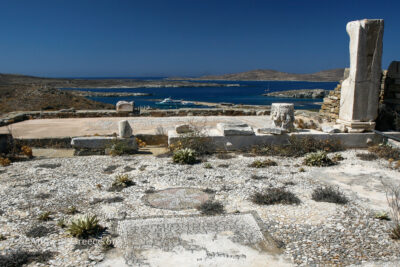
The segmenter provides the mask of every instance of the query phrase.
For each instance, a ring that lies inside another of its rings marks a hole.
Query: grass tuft
[[[314,190],[312,194],[312,198],[314,201],[321,202],[326,202],[340,204],[347,204],[348,200],[344,194],[337,188],[330,186],[327,186],[323,187],[319,187]]]
[[[204,215],[216,215],[221,214],[225,212],[224,207],[222,203],[217,201],[208,200],[196,208]]]
[[[263,205],[284,204],[300,204],[301,200],[297,197],[291,192],[281,188],[268,188],[261,192],[257,192],[252,195],[251,200],[256,204]]]

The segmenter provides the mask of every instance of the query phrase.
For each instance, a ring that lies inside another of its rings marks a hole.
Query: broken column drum
[[[294,130],[294,104],[286,103],[272,103],[271,108],[271,118],[273,121],[275,126],[280,128],[285,131],[290,132]]]

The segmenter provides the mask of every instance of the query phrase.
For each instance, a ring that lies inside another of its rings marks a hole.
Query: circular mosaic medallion
[[[213,195],[206,193],[199,189],[193,188],[171,188],[147,194],[142,198],[147,204],[153,207],[163,209],[177,210],[190,209],[195,208],[203,203],[208,200],[212,199]]]

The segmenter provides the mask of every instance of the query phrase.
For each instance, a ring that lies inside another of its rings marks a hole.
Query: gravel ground
[[[231,159],[219,159],[212,157],[205,159],[214,167],[208,170],[202,163],[191,166],[173,164],[170,158],[162,158],[136,155],[123,157],[98,156],[44,159],[14,163],[8,167],[0,167],[0,232],[6,239],[0,242],[0,260],[19,251],[38,252],[52,252],[52,255],[31,256],[36,260],[31,266],[93,266],[105,257],[99,242],[91,245],[85,244],[66,234],[65,230],[57,226],[57,221],[62,218],[69,220],[73,215],[66,214],[65,210],[70,206],[76,206],[80,214],[95,214],[99,217],[101,224],[109,229],[105,234],[113,234],[114,219],[119,219],[148,216],[199,214],[196,209],[177,211],[153,208],[144,204],[141,198],[145,195],[145,191],[151,188],[158,190],[174,187],[183,187],[210,188],[216,191],[215,198],[223,203],[227,212],[255,210],[264,222],[269,232],[284,249],[284,255],[296,265],[340,265],[363,264],[370,266],[378,262],[377,267],[387,262],[394,265],[400,261],[399,242],[389,238],[390,222],[374,219],[375,211],[371,210],[367,203],[354,192],[347,190],[343,191],[350,201],[345,205],[313,201],[311,197],[312,191],[324,182],[311,176],[312,170],[319,167],[301,167],[303,159],[268,157],[279,164],[266,168],[251,168],[247,166],[256,159],[264,160],[266,157],[250,157],[238,155]],[[249,199],[254,192],[271,186],[284,187],[295,194],[301,201],[301,205],[281,205],[261,206],[252,203]],[[360,151],[350,150],[341,153],[345,159],[336,166],[324,167],[340,170],[345,166],[373,166],[375,171],[388,171],[387,164],[380,160],[369,162],[359,160],[354,155]],[[115,176],[120,173],[126,173],[137,184],[118,192],[108,192]],[[50,211],[52,219],[44,223],[36,218],[44,211]],[[51,258],[47,263],[36,263],[47,256]],[[394,180],[399,173],[389,171]],[[300,167],[304,168],[306,172],[299,172]]]

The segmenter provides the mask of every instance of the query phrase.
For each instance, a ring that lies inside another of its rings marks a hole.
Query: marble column
[[[360,132],[374,129],[375,125],[375,120],[378,114],[378,107],[381,78],[381,62],[383,41],[384,21],[380,19],[363,19],[365,20],[352,21],[347,24],[346,29],[350,37],[350,67],[349,76],[342,83],[340,106],[338,123],[344,125],[349,132]]]

